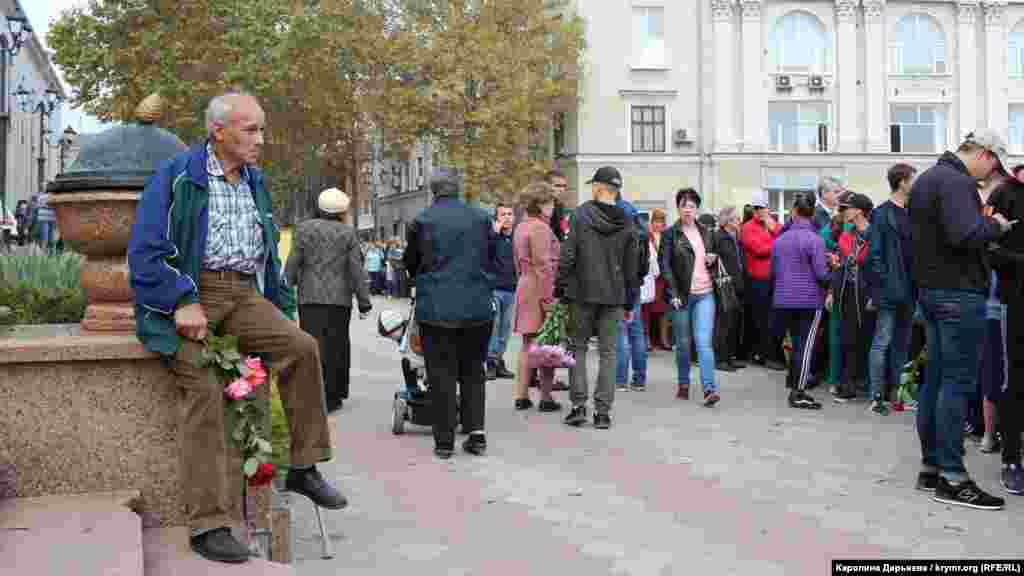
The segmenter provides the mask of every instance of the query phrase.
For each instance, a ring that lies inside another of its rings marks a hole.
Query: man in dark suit
[[[470,434],[462,447],[471,454],[483,455],[487,445],[484,431],[485,383],[485,362],[493,321],[492,296],[495,284],[491,268],[494,257],[493,225],[488,213],[462,201],[463,179],[461,173],[452,169],[439,169],[432,175],[430,186],[435,199],[432,205],[418,215],[408,229],[408,240],[403,259],[406,269],[415,280],[416,292],[415,317],[421,329],[426,367],[434,413],[435,456],[446,460],[453,455],[456,420],[456,382],[460,383],[462,429]]]
[[[735,207],[730,206],[722,209],[719,213],[719,227],[713,234],[713,252],[717,254],[726,273],[731,277],[738,300],[742,303],[744,296],[744,278],[745,274],[743,250],[738,238],[741,219]],[[715,342],[715,356],[717,360],[717,369],[727,371],[735,371],[746,366],[739,358],[739,344],[744,320],[742,306],[721,315],[716,321]]]

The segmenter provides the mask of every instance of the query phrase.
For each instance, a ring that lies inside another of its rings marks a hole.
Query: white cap
[[[337,214],[347,212],[349,208],[350,200],[349,196],[337,188],[329,188],[322,191],[318,198],[318,206],[321,211],[330,214]]]
[[[752,194],[751,202],[751,206],[756,207],[766,208],[770,206],[769,200],[769,196],[767,191],[762,189],[755,189]]]

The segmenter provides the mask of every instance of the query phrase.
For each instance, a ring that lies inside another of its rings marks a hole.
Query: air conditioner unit
[[[792,89],[792,83],[790,75],[779,75],[775,77],[775,83],[777,90],[783,91]]]
[[[811,75],[808,81],[808,85],[811,90],[823,90],[825,86],[823,76],[819,75]]]
[[[689,137],[686,129],[677,129],[674,136],[675,136],[674,140],[676,145],[681,145],[693,143]]]

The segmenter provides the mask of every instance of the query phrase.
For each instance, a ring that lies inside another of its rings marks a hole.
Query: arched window
[[[1024,20],[1014,27],[1007,37],[1008,51],[1007,64],[1008,62],[1008,74],[1011,79],[1024,79]]]
[[[818,18],[807,12],[795,11],[787,14],[780,19],[773,28],[769,39],[770,53],[769,69],[783,73],[831,73],[831,38],[825,27]]]
[[[947,70],[945,55],[944,34],[936,21],[927,15],[921,14],[910,14],[899,20],[896,24],[892,40],[889,45],[889,54],[890,74],[905,75],[945,74]]]

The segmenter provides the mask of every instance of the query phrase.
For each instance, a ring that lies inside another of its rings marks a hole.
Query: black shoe
[[[769,360],[764,364],[767,369],[775,371],[786,371],[786,368],[784,364],[780,362],[772,360]]]
[[[485,371],[486,380],[492,381],[497,379],[497,367],[495,362],[488,360],[486,366],[486,373]]]
[[[609,415],[605,413],[595,413],[593,421],[595,429],[609,429],[611,426],[611,420]]]
[[[564,382],[556,379],[553,384],[552,391],[567,391],[571,388]]]
[[[720,371],[731,372],[735,372],[737,369],[730,363],[726,361],[716,362],[716,370]]]
[[[191,549],[205,559],[218,562],[235,564],[248,562],[251,552],[233,536],[229,528],[221,527],[195,536],[190,539]]]
[[[434,451],[435,456],[442,460],[446,460],[452,457],[454,452],[454,448],[450,446],[439,446],[435,446]]]
[[[730,363],[735,369],[741,369],[747,367],[747,363],[741,360],[737,359],[732,359],[731,358]]]
[[[955,485],[952,484],[940,475],[937,483],[933,500],[942,503],[963,506],[983,510],[1001,510],[1005,504],[1005,500],[991,495],[983,491],[970,479]]]
[[[538,410],[541,412],[557,412],[562,409],[562,405],[554,400],[541,400],[538,405]]]
[[[587,421],[587,411],[585,406],[574,406],[564,420],[564,423],[571,426],[580,427]]]
[[[503,360],[498,360],[495,372],[498,379],[515,379],[515,374],[508,370]]]
[[[520,411],[529,409],[533,407],[533,402],[528,398],[515,399],[515,409]]]
[[[788,401],[790,407],[798,409],[817,410],[822,408],[822,404],[809,395],[802,391],[797,390],[790,393]]]
[[[937,472],[919,472],[915,488],[920,491],[929,492],[935,492],[939,476]]]
[[[328,401],[326,405],[328,414],[330,414],[339,411],[343,408],[344,403],[341,399],[334,401]]]
[[[334,510],[345,508],[347,504],[346,498],[342,495],[324,479],[318,469],[314,466],[307,469],[300,470],[296,469],[289,469],[285,484],[286,490],[300,494],[310,499],[318,506],[322,508]]]
[[[462,447],[465,452],[478,456],[481,456],[485,454],[487,447],[487,442],[484,433],[475,432],[470,434],[468,438],[463,443]]]

